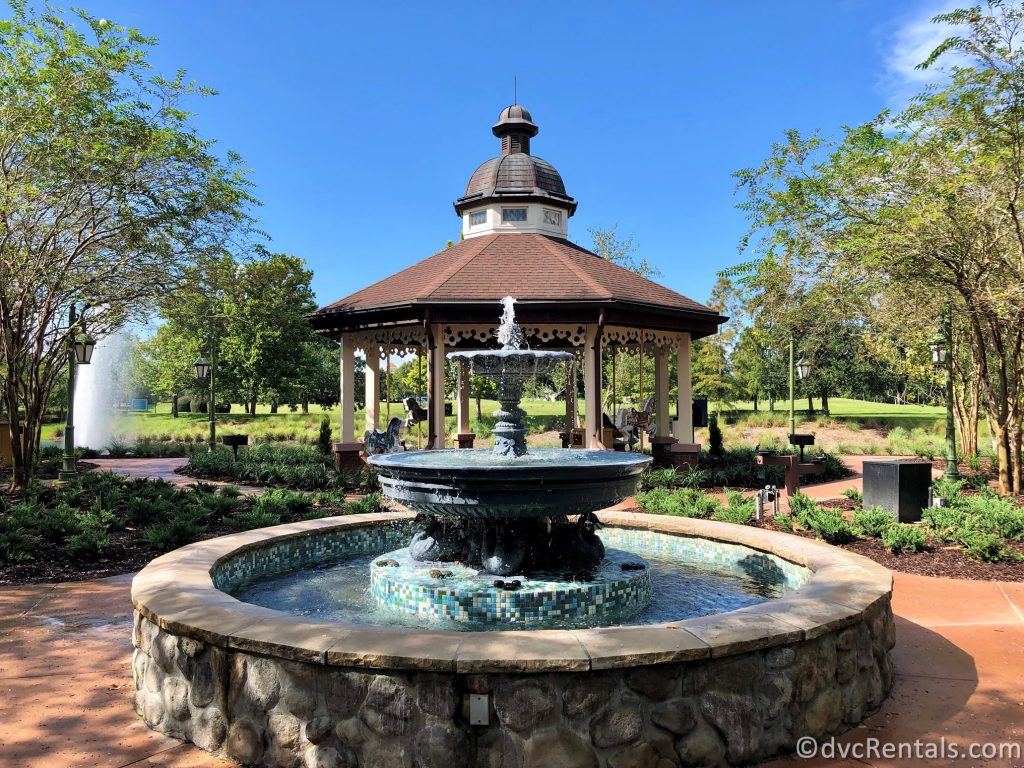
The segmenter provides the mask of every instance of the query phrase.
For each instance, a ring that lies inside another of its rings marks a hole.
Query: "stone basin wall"
[[[307,663],[232,649],[167,632],[136,611],[134,633],[135,708],[150,727],[246,765],[316,768],[599,768],[669,768],[673,766],[740,765],[791,750],[802,735],[823,738],[850,728],[878,707],[892,689],[894,622],[888,598],[875,603],[857,622],[810,639],[708,659],[596,671],[481,674],[395,671]],[[469,725],[469,694],[489,694],[489,725]]]

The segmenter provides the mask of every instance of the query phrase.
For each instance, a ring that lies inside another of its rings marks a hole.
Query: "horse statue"
[[[415,398],[410,396],[405,398],[403,402],[407,410],[407,414],[404,422],[404,426],[407,431],[417,424],[424,422],[428,420],[428,413],[427,409],[420,405],[419,401]]]
[[[656,423],[653,417],[656,412],[657,400],[653,397],[647,397],[640,410],[632,408],[621,408],[617,411],[614,423],[615,428],[621,433],[628,449],[633,450],[640,438],[640,429],[644,429],[652,437],[656,430]]]
[[[364,449],[367,455],[381,454],[404,451],[405,447],[401,439],[401,434],[403,430],[403,423],[401,418],[395,417],[390,420],[386,430],[367,430],[365,434]]]

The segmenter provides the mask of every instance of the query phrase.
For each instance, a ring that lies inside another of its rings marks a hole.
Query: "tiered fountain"
[[[498,337],[501,349],[450,353],[450,358],[469,362],[472,372],[496,381],[499,401],[493,449],[406,452],[370,457],[386,495],[418,513],[419,529],[407,548],[389,553],[371,566],[372,591],[382,605],[423,616],[434,613],[447,618],[509,622],[558,617],[622,614],[646,605],[651,583],[645,562],[634,555],[606,550],[596,531],[600,524],[593,512],[613,505],[635,492],[639,475],[652,462],[649,456],[595,450],[527,449],[521,397],[525,382],[572,358],[572,353],[528,350],[522,331],[515,321],[514,299],[506,297]]]
[[[648,457],[604,451],[526,448],[520,399],[523,382],[566,355],[525,350],[506,300],[501,350],[453,354],[499,382],[500,404],[494,450],[420,451],[373,458],[387,494],[418,514],[402,510],[305,521],[198,542],[156,559],[133,580],[135,708],[148,725],[246,765],[283,766],[421,765],[472,768],[513,762],[523,765],[617,765],[635,758],[649,765],[744,765],[794,748],[801,737],[824,739],[858,723],[882,702],[893,682],[891,574],[879,565],[814,541],[769,530],[689,518],[603,511],[601,539],[595,512],[631,494]]]

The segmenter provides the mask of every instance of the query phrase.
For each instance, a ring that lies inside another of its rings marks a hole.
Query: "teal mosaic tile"
[[[479,573],[476,569],[453,563],[425,563],[412,560],[406,548],[384,554],[370,569],[371,592],[378,605],[391,610],[425,619],[438,619],[469,623],[545,625],[563,618],[584,615],[606,618],[625,618],[646,605],[650,601],[652,582],[649,570],[623,571],[621,564],[642,561],[636,554],[609,549],[602,564],[593,574],[593,581],[566,581],[552,574],[501,577],[501,581],[520,580],[521,588],[511,591],[494,586],[497,576]],[[430,570],[450,571],[453,576],[442,578],[431,576]],[[388,559],[397,561],[399,566],[377,565]]]

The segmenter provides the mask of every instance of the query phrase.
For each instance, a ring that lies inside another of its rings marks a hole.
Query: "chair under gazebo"
[[[501,298],[514,296],[517,317],[531,348],[558,349],[576,353],[566,365],[583,367],[584,410],[577,414],[576,375],[570,370],[565,378],[566,432],[582,423],[585,448],[611,448],[602,420],[602,363],[604,354],[633,354],[653,357],[654,377],[647,391],[656,401],[652,446],[657,454],[693,454],[690,353],[692,340],[716,333],[725,318],[712,309],[596,255],[567,240],[567,221],[578,205],[566,192],[560,176],[550,164],[530,154],[530,139],[539,131],[524,107],[507,107],[492,130],[501,140],[502,154],[483,163],[472,175],[465,194],[454,205],[463,222],[463,240],[395,274],[318,310],[310,319],[317,331],[341,343],[341,441],[334,446],[340,467],[359,467],[364,446],[356,438],[355,358],[358,351],[365,355],[365,431],[381,428],[380,377],[394,355],[423,354],[427,365],[427,449],[471,445],[469,371],[462,368],[456,393],[445,392],[445,355],[451,351],[495,347]],[[669,418],[670,356],[676,354],[677,417]],[[444,407],[450,393],[455,401],[456,435],[447,434]]]

